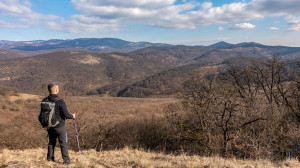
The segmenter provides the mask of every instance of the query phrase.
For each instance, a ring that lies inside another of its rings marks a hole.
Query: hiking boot
[[[63,162],[64,165],[68,165],[72,163],[68,160]]]
[[[49,162],[53,161],[51,162],[55,162],[54,158],[47,158],[47,161]]]

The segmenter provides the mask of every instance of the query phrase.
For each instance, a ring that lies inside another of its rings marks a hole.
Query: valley
[[[163,158],[173,155],[179,156],[185,153],[189,155],[208,156],[221,156],[225,158],[252,159],[265,159],[270,161],[267,165],[280,162],[288,157],[297,158],[298,154],[299,122],[299,103],[300,47],[268,46],[255,43],[244,43],[233,45],[223,42],[210,46],[173,46],[169,45],[149,46],[130,51],[120,52],[120,47],[129,43],[120,41],[110,41],[109,45],[118,49],[111,52],[90,49],[81,47],[103,45],[100,40],[90,40],[84,39],[85,44],[78,48],[76,41],[59,41],[42,45],[38,42],[31,45],[15,47],[11,44],[0,53],[0,116],[0,148],[11,155],[15,155],[12,150],[21,150],[36,149],[41,153],[46,152],[40,148],[44,148],[47,143],[47,132],[42,129],[37,117],[39,113],[41,100],[48,95],[47,85],[52,82],[57,82],[60,87],[60,95],[65,101],[70,112],[77,115],[76,120],[78,127],[80,146],[84,152],[92,152],[96,155],[104,151],[128,150],[138,152],[145,150],[164,153]],[[77,149],[72,121],[67,121],[67,129],[70,139],[69,146],[72,151]],[[53,48],[59,44],[63,44],[69,47]],[[37,164],[52,166],[40,160]],[[190,161],[175,164],[189,165]],[[2,160],[6,162],[11,161],[2,156]],[[120,164],[111,161],[104,164]],[[169,161],[166,166],[172,167]],[[259,150],[256,144],[260,143]],[[195,166],[199,163],[190,163]],[[214,166],[213,162],[207,165]],[[143,166],[143,162],[137,164]]]

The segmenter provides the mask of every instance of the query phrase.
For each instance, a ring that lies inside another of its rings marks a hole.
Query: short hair
[[[54,92],[57,87],[58,89],[58,85],[55,83],[50,83],[48,86],[48,90],[50,94]]]

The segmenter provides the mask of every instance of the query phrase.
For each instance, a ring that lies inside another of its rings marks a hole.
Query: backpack
[[[59,118],[56,116],[55,111],[55,102],[61,99],[59,98],[55,99],[54,102],[48,100],[50,99],[46,98],[41,103],[41,109],[39,117],[38,117],[40,122],[43,127],[43,128],[47,128],[54,127],[58,124],[59,124]]]

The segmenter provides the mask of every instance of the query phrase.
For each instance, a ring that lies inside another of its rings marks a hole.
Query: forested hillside
[[[250,44],[223,47],[185,46],[170,46],[166,47],[156,46],[141,49],[127,53],[116,52],[112,53],[103,53],[84,51],[67,51],[53,52],[22,58],[10,59],[13,57],[24,57],[16,54],[21,51],[3,50],[0,66],[0,84],[14,87],[28,93],[38,93],[41,88],[50,81],[54,81],[59,82],[67,93],[73,95],[93,95],[97,94],[113,96],[128,96],[141,97],[171,95],[175,94],[182,89],[182,82],[193,73],[202,69],[214,69],[224,67],[232,62],[245,66],[253,59],[263,59],[276,57],[286,61],[288,65],[299,60],[300,56],[300,48],[277,46],[279,47],[259,45],[250,43]],[[86,39],[81,39],[86,42],[80,45],[96,44],[99,41],[89,41]],[[75,49],[76,41],[64,42]],[[53,44],[64,44],[61,40]],[[48,52],[51,50],[44,50],[36,52]],[[114,42],[115,45],[119,44]]]

